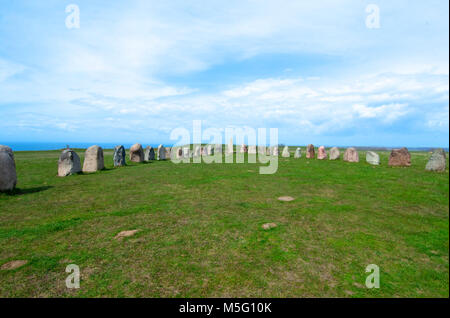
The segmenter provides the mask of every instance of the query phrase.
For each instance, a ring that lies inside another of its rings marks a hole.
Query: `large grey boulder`
[[[367,151],[366,154],[366,162],[372,165],[379,165],[380,163],[380,158],[378,154],[372,151]]]
[[[63,177],[74,174],[80,173],[81,171],[81,162],[79,157],[76,152],[70,149],[66,149],[64,150],[63,150],[59,158],[58,163],[58,176]]]
[[[427,164],[426,165],[425,169],[429,171],[445,171],[446,167],[446,158],[445,151],[441,148],[439,148],[434,150]]]
[[[141,144],[137,143],[130,148],[130,161],[139,163],[144,161],[144,152]]]
[[[119,145],[114,148],[113,160],[114,164],[115,167],[124,166],[126,165],[126,154],[125,149],[123,145]]]
[[[222,144],[216,144],[214,148],[214,153],[217,154],[222,154]]]
[[[257,154],[257,150],[256,145],[250,145],[248,148],[248,154]]]
[[[294,158],[301,158],[301,149],[302,148],[298,147],[295,152],[294,154]]]
[[[149,146],[148,145],[145,149],[144,154],[144,161],[148,161],[155,160],[155,152],[153,147]]]
[[[335,160],[339,159],[340,155],[340,152],[338,148],[336,147],[332,147],[329,151],[329,159],[331,160]]]
[[[166,150],[164,146],[163,145],[159,145],[158,148],[157,152],[158,154],[158,160],[165,160],[166,158]],[[170,158],[170,157],[171,156],[167,157]]]
[[[14,189],[17,183],[16,167],[15,164],[13,152],[11,148],[7,146],[0,145],[0,191],[9,191]]]
[[[101,147],[97,145],[95,145],[90,147],[86,150],[85,155],[83,166],[83,172],[96,172],[96,171],[104,169],[104,160],[103,151]]]
[[[289,146],[285,146],[282,152],[282,157],[290,157],[290,153],[288,147]]]
[[[278,146],[273,146],[272,149],[272,155],[275,156],[279,156],[279,150]]]

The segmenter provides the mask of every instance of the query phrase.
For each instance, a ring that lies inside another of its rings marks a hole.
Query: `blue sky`
[[[203,127],[277,127],[280,143],[296,145],[303,144],[378,146],[449,146],[449,1],[279,1],[130,1],[58,0],[32,1],[2,0],[0,7],[0,117],[2,121],[0,145],[13,141],[142,143],[147,144],[170,143],[170,132],[177,127],[192,129],[192,120],[202,120]],[[67,29],[65,7],[72,3],[78,5],[80,12],[80,29]],[[380,28],[366,28],[367,4],[376,4],[380,10]]]

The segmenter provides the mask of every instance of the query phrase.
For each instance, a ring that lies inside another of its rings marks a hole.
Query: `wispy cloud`
[[[356,143],[369,144],[376,140],[383,143],[393,142],[391,137],[375,138],[379,131],[405,141],[413,132],[422,136],[411,142],[448,144],[448,110],[448,3],[439,1],[427,3],[400,1],[380,1],[381,15],[381,28],[372,30],[365,27],[365,3],[324,1],[319,2],[299,1],[117,1],[105,5],[102,1],[79,0],[82,28],[71,30],[64,27],[65,11],[58,1],[45,3],[11,2],[2,7],[0,15],[0,41],[5,44],[0,49],[0,114],[7,119],[8,134],[0,133],[0,139],[27,139],[31,130],[35,139],[102,139],[112,142],[118,129],[124,133],[120,137],[130,142],[139,137],[154,142],[168,139],[168,133],[173,127],[190,125],[193,119],[203,119],[208,126],[247,125],[279,127],[285,143],[301,143],[308,139],[340,144],[348,142],[345,136],[353,136]]]

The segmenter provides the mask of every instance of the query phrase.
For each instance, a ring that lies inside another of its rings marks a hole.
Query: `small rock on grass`
[[[116,237],[114,238],[119,240],[125,237],[127,237],[132,236],[138,232],[138,230],[128,230],[126,231],[122,231],[115,236]]]
[[[265,223],[267,224],[263,224],[262,227],[265,231],[266,230],[277,227],[278,226],[274,223]]]
[[[26,260],[15,260],[8,262],[2,265],[1,268],[3,270],[12,270],[20,267],[28,263],[28,261]]]
[[[287,202],[295,200],[293,199],[295,198],[288,196],[281,196],[283,197],[279,197],[278,200]]]

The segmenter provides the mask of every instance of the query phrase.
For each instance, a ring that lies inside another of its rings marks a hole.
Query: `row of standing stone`
[[[81,160],[77,153],[70,148],[63,150],[58,161],[58,176],[62,177],[82,172],[89,173],[98,171],[104,169],[104,156],[102,147],[95,145],[88,148],[85,152],[83,167],[81,167]],[[129,150],[130,161],[139,163],[141,162],[155,160],[156,157],[154,148],[149,146],[143,149],[141,144],[134,144]],[[126,165],[126,152],[123,145],[115,146],[113,157],[114,166],[118,167]],[[162,144],[157,148],[158,160],[164,160],[170,156],[170,148],[165,148]]]
[[[195,146],[193,153],[190,151],[190,147],[178,147],[171,151],[171,148],[160,145],[155,152],[154,148],[149,146],[143,149],[141,144],[135,144],[130,149],[130,161],[135,162],[141,162],[155,160],[163,160],[171,158],[184,158],[202,156],[209,156],[215,153],[222,153],[222,145]],[[70,149],[63,150],[58,161],[58,176],[66,176],[78,173],[82,171],[88,173],[104,169],[104,162],[103,149],[99,146],[95,145],[88,148],[85,153],[83,168],[81,168],[81,161],[76,152]],[[14,189],[17,183],[16,167],[13,152],[11,148],[7,146],[0,145],[0,191],[8,191]],[[445,151],[441,148],[434,150],[425,168],[430,171],[445,171],[446,167],[446,160]],[[411,157],[407,148],[392,149],[388,164],[391,166],[411,166]],[[275,156],[279,155],[278,147],[259,147],[242,145],[240,151],[241,153],[270,155]],[[126,154],[124,146],[115,146],[113,158],[115,167],[126,165]],[[359,156],[358,151],[352,147],[345,150],[343,160],[350,162],[359,162]],[[371,164],[376,165],[380,165],[380,159],[378,154],[372,151],[366,151],[366,161]],[[340,150],[336,147],[329,149],[329,160],[336,160],[340,158]],[[317,159],[322,160],[327,159],[328,155],[323,145],[318,148]],[[306,147],[306,158],[315,158],[315,147],[311,144]],[[290,157],[289,147],[285,146],[282,152],[282,157]],[[301,158],[301,148],[297,148],[294,154],[294,158]],[[233,149],[229,149],[227,153],[233,153]]]
[[[411,166],[411,156],[407,148],[405,147],[398,149],[393,149],[390,154],[388,162],[388,166]],[[427,171],[445,171],[446,167],[446,160],[445,151],[441,148],[439,148],[434,150],[425,168]],[[240,153],[245,153],[254,154],[258,153],[267,155],[278,156],[279,152],[278,146],[270,147],[258,147],[258,152],[256,146],[246,146],[245,144],[240,147]],[[340,151],[337,147],[333,147],[330,149],[328,154],[324,146],[319,146],[317,154],[317,159],[322,160],[329,158],[329,160],[338,160],[340,157]],[[357,150],[353,147],[348,147],[344,153],[343,160],[349,162],[359,162],[359,155]],[[380,158],[378,154],[372,151],[366,151],[366,162],[373,165],[380,165]],[[310,144],[306,148],[306,158],[311,159],[316,157],[314,145]],[[289,146],[284,146],[281,156],[286,158],[290,157]],[[301,158],[302,155],[300,146],[295,151],[294,158]]]

